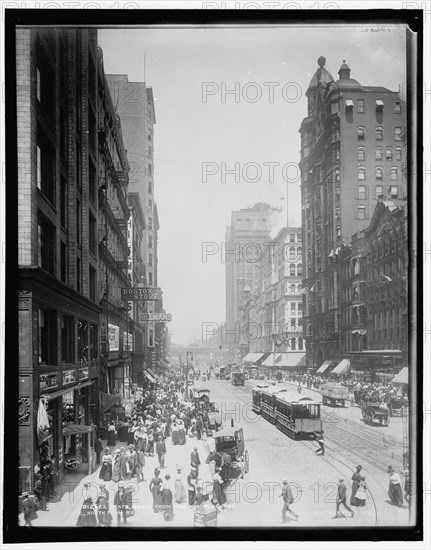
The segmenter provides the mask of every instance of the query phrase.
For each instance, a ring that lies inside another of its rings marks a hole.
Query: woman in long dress
[[[166,521],[172,521],[174,516],[173,511],[173,488],[172,483],[170,478],[170,474],[166,474],[165,479],[162,484],[161,489],[162,503],[164,519]]]
[[[79,527],[97,527],[97,520],[94,505],[91,497],[87,497],[84,501],[81,510],[80,514],[78,518],[76,526]]]
[[[186,501],[186,490],[184,485],[183,480],[182,470],[179,468],[177,468],[177,473],[175,483],[175,494],[174,499],[177,504],[180,504]]]
[[[161,510],[162,500],[161,491],[161,487],[162,481],[159,476],[161,471],[156,468],[154,471],[154,476],[150,483],[149,488],[152,494],[153,498],[153,511],[158,514]]]
[[[350,505],[354,506],[358,506],[359,504],[356,500],[356,494],[361,476],[360,472],[361,472],[362,468],[359,464],[356,468],[356,472],[352,475],[352,491],[350,499]]]
[[[117,432],[116,430],[114,421],[111,421],[111,423],[109,427],[108,426],[107,445],[109,447],[115,447],[116,441]]]
[[[223,481],[220,475],[219,476],[219,471],[217,468],[216,472],[213,477],[213,491],[217,501],[219,505],[223,507],[227,500],[223,489]]]
[[[403,497],[401,485],[401,481],[399,476],[390,465],[388,472],[390,476],[388,494],[392,504],[399,507],[403,507]]]
[[[358,486],[355,497],[357,503],[356,506],[363,507],[365,506],[366,502],[366,496],[367,486],[365,482],[365,478],[364,476],[360,476],[360,480],[359,481]]]
[[[105,453],[102,458],[102,465],[99,474],[99,478],[105,481],[106,482],[111,481],[112,475],[112,456],[109,450],[109,448],[107,448],[106,450],[105,448]]]
[[[118,450],[116,451],[112,470],[112,481],[116,483],[120,481],[122,478],[121,470],[122,468],[122,460],[120,456],[120,451]]]

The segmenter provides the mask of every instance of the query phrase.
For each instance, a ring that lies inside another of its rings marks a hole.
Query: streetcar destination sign
[[[172,320],[172,314],[164,313],[141,313],[140,316],[140,322],[167,322]]]
[[[161,299],[161,289],[156,287],[136,287],[134,288],[121,288],[121,299],[124,301],[148,301],[157,300]]]

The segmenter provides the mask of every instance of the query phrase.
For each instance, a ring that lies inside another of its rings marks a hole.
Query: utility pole
[[[189,374],[189,352],[186,352],[186,397],[188,401],[189,399],[189,391],[188,386],[189,386],[188,382]]]

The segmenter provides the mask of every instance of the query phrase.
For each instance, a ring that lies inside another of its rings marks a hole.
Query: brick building
[[[129,166],[123,141],[120,119],[113,104],[103,67],[103,53],[99,47],[97,68],[98,82],[98,114],[97,123],[98,133],[97,137],[98,157],[98,190],[99,212],[98,225],[99,271],[98,300],[103,307],[101,318],[101,340],[103,357],[102,372],[102,384],[107,393],[119,395],[126,398],[130,397],[131,352],[129,348],[129,342],[133,342],[127,303],[122,300],[121,289],[131,287],[128,275],[129,252],[127,231],[129,216],[129,209],[127,199]]]
[[[129,190],[139,195],[143,212],[146,222],[142,240],[140,255],[143,261],[143,285],[150,287],[158,287],[158,264],[157,253],[159,224],[155,196],[154,167],[154,126],[156,122],[154,101],[152,88],[147,86],[145,82],[129,82],[127,74],[109,74],[107,79],[116,112],[121,117],[122,131],[131,169],[129,179]],[[144,337],[144,366],[148,368],[156,368],[157,358],[160,352],[157,348],[156,335],[161,328],[158,323],[146,323],[141,327]],[[149,301],[143,304],[144,310],[148,312],[155,312],[163,309],[163,304]]]
[[[87,467],[92,458],[87,434],[64,435],[65,425],[89,426],[98,421],[99,319],[102,309],[99,304],[98,273],[99,254],[97,236],[98,203],[97,198],[97,30],[62,30],[17,28],[17,89],[27,90],[25,94],[17,94],[18,164],[19,316],[19,452],[23,487],[32,487],[34,480],[34,468],[44,454],[55,455],[60,478],[64,475],[65,456],[76,455],[82,466]],[[37,423],[38,410],[47,410],[48,425]]]
[[[301,155],[304,263],[304,327],[307,344],[307,365],[316,368],[327,360],[341,360],[343,356],[343,341],[340,314],[340,255],[343,245],[349,244],[352,235],[369,224],[377,199],[381,197],[401,206],[406,194],[406,186],[401,175],[404,157],[402,136],[406,126],[406,107],[397,93],[382,87],[364,86],[350,77],[350,69],[344,61],[339,70],[339,78],[336,82],[325,67],[325,57],[319,57],[319,66],[312,78],[306,94],[308,99],[308,115],[301,123]]]

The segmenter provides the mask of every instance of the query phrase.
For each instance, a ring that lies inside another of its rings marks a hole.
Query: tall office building
[[[339,78],[335,81],[325,67],[326,59],[321,56],[318,61],[319,66],[312,78],[306,94],[308,99],[308,114],[301,124],[301,153],[304,285],[305,289],[304,316],[304,336],[307,342],[307,366],[319,366],[327,359],[341,359],[343,348],[342,327],[340,321],[340,250],[350,243],[352,235],[368,226],[378,199],[390,200],[395,206],[402,204],[406,196],[406,186],[402,176],[403,160],[403,135],[406,124],[406,108],[398,93],[379,86],[365,86],[350,77],[350,67],[344,61],[338,72]]]
[[[251,208],[233,211],[231,217],[231,225],[226,228],[226,252],[225,256],[226,268],[226,321],[225,334],[222,339],[231,353],[239,351],[241,338],[240,311],[247,299],[250,292],[259,291],[262,279],[261,264],[261,259],[271,240],[270,234],[271,228],[271,217],[275,210],[265,203],[257,203]]]
[[[121,120],[124,141],[130,163],[129,190],[139,196],[145,220],[145,228],[143,232],[141,250],[137,252],[142,263],[142,284],[151,287],[158,287],[157,251],[159,222],[154,192],[154,126],[156,122],[153,92],[151,87],[147,87],[145,82],[129,82],[127,74],[112,74],[107,76],[108,83],[116,111]],[[145,323],[142,327],[144,338],[144,362],[147,367],[154,367],[158,355],[157,346],[162,340],[157,337],[163,325],[158,326],[154,323]],[[160,312],[163,308],[163,303],[147,302],[143,306],[146,312]]]

